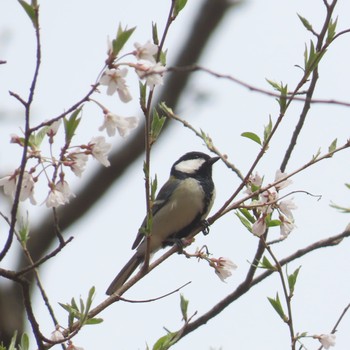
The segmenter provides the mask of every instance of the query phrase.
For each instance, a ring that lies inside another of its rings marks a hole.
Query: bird
[[[132,274],[146,259],[146,254],[152,255],[160,249],[181,242],[181,239],[187,237],[195,227],[204,221],[212,207],[215,197],[215,187],[212,178],[212,167],[214,163],[218,161],[220,157],[211,157],[204,153],[196,151],[186,153],[182,156],[172,165],[168,181],[162,186],[153,203],[152,208],[152,222],[150,234],[148,240],[144,234],[147,220],[147,215],[142,223],[132,247],[136,252],[120,271],[107,289],[106,294],[111,295],[117,291],[129,278]]]

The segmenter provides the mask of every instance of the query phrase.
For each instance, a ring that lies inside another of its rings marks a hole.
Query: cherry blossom
[[[80,149],[77,149],[69,154],[68,154],[67,158],[68,160],[64,162],[64,165],[69,166],[73,172],[76,176],[81,177],[82,173],[85,169],[88,158],[87,154],[83,153],[82,153]]]
[[[138,126],[139,119],[136,117],[122,117],[117,115],[110,112],[106,112],[104,116],[104,122],[98,130],[102,131],[106,129],[108,136],[114,136],[116,132],[117,129],[120,135],[120,136],[125,137],[130,133],[130,131]]]
[[[48,208],[62,206],[60,205],[64,205],[69,202],[71,196],[75,196],[71,191],[68,183],[64,180],[60,180],[56,185],[50,184],[51,189],[46,200],[46,205]]]
[[[259,218],[252,226],[252,233],[257,236],[259,237],[263,235],[265,233],[266,229],[266,224],[265,217],[266,219],[266,214],[264,214],[259,217]]]
[[[280,210],[287,218],[292,219],[293,219],[293,215],[292,211],[293,209],[297,209],[297,207],[293,201],[293,199],[288,199],[290,200],[283,200],[279,202],[278,206]]]
[[[286,180],[279,183],[275,186],[278,191],[288,186],[292,183],[292,180],[290,179],[286,179]],[[287,176],[287,173],[280,172],[282,171],[277,169],[275,177],[275,182],[278,181],[283,178]]]
[[[48,128],[47,135],[50,137],[52,137],[57,134],[59,128],[62,122],[62,119],[60,119],[56,121],[49,125],[49,130]]]
[[[19,199],[20,201],[24,201],[29,198],[31,204],[35,205],[36,201],[34,197],[34,188],[35,182],[31,174],[30,175],[26,170],[23,174],[22,185],[20,194]],[[3,186],[5,194],[14,198],[15,193],[18,180],[18,173],[17,171],[12,175],[6,176],[0,180],[0,186]]]
[[[17,174],[15,173],[16,174],[6,176],[0,179],[0,186],[3,186],[3,188],[5,195],[12,197],[14,197],[16,189],[16,180]]]
[[[214,269],[215,267],[215,272],[221,280],[221,281],[225,282],[226,279],[232,275],[232,270],[233,270],[237,269],[237,265],[230,260],[230,259],[222,257],[218,258],[220,259],[216,259],[212,258],[211,261],[213,264]]]
[[[136,42],[133,46],[137,49],[132,53],[136,56],[137,59],[142,60],[146,60],[152,63],[156,63],[156,61],[154,57],[158,52],[158,46],[149,41],[148,41],[143,45],[139,44],[141,43]]]
[[[95,159],[99,161],[100,163],[106,167],[110,166],[110,163],[108,159],[108,154],[111,149],[112,145],[106,142],[104,137],[102,136],[99,136],[92,138],[88,146],[89,149],[90,147],[91,153]]]
[[[59,329],[57,329],[51,333],[50,339],[53,341],[59,342],[60,341],[64,340],[64,337],[62,333]]]
[[[280,226],[280,233],[282,238],[286,238],[295,227],[294,221],[287,218],[288,217],[280,216],[279,218],[281,223]]]
[[[335,346],[336,340],[336,335],[334,334],[321,334],[320,336],[316,336],[316,337],[321,343],[323,347],[327,350],[332,346]]]
[[[132,98],[125,80],[124,78],[128,72],[127,68],[120,69],[118,68],[114,68],[110,69],[106,69],[100,79],[100,85],[107,85],[107,95],[113,95],[117,91],[121,101],[126,103],[130,101]]]
[[[144,62],[146,63],[138,63],[135,68],[137,74],[141,80],[145,79],[148,86],[152,88],[155,86],[164,84],[163,83],[163,75],[166,69],[165,68],[160,62],[153,64],[148,63]]]

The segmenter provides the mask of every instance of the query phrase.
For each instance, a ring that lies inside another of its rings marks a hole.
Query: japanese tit
[[[151,233],[149,239],[149,251],[151,255],[161,248],[172,245],[178,240],[187,236],[200,222],[206,218],[213,204],[215,196],[215,191],[214,184],[212,180],[212,166],[220,157],[211,157],[206,154],[199,152],[189,152],[184,155],[175,162],[172,166],[169,179],[160,190],[153,204],[152,209],[153,220]],[[122,286],[136,269],[145,259],[147,241],[143,232],[146,222],[145,218],[133,244],[131,249],[137,249],[135,253],[122,269],[107,289],[106,294],[111,295]]]

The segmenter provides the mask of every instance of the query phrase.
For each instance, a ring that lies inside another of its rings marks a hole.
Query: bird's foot
[[[202,231],[202,232],[204,235],[208,235],[210,231],[209,225],[210,226],[209,222],[205,219],[201,221]]]

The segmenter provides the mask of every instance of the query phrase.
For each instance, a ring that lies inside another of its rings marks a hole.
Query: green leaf
[[[32,136],[31,143],[37,148],[39,148],[43,140],[47,134],[47,133],[50,128],[50,126],[46,126],[42,128],[35,134],[31,135]]]
[[[200,129],[201,138],[202,138],[208,148],[208,149],[212,149],[213,147],[213,143],[211,138],[209,134],[204,131],[205,130]]]
[[[72,311],[72,307],[68,304],[64,304],[59,302],[58,304],[65,310],[70,313]]]
[[[267,79],[266,80],[273,88],[274,89],[278,91],[281,91],[281,87],[277,82]]]
[[[281,221],[276,219],[272,220],[267,219],[266,222],[266,223],[268,227],[272,227],[281,226]]]
[[[189,302],[181,293],[180,295],[180,305],[182,316],[184,321],[187,322],[188,319],[187,314],[188,306]]]
[[[152,34],[153,42],[155,45],[159,45],[159,41],[158,32],[157,25],[156,23],[152,23]]]
[[[245,132],[240,135],[243,137],[245,137],[252,140],[253,141],[259,144],[260,145],[262,144],[259,136],[256,134],[252,132]]]
[[[95,293],[95,288],[96,287],[92,286],[89,291],[88,296],[86,303],[86,311],[89,312],[91,307],[92,303]]]
[[[29,341],[29,337],[27,333],[23,333],[21,338],[21,342],[19,347],[20,349],[21,350],[29,350],[29,346],[30,342]]]
[[[321,153],[321,149],[319,148],[317,152],[312,157],[312,161],[313,161],[317,160],[319,156]]]
[[[334,21],[331,19],[328,26],[327,33],[326,43],[328,44],[331,43],[335,35],[336,31],[337,22],[338,18]]]
[[[147,178],[149,177],[149,169],[148,165],[146,161],[144,161],[143,164],[143,171],[146,179]]]
[[[286,322],[288,321],[288,317],[285,314],[282,307],[279,297],[278,293],[276,293],[276,297],[274,298],[267,297],[270,303],[277,313],[282,319],[285,323]]]
[[[85,313],[85,309],[84,300],[83,302],[82,298],[79,299],[80,303],[80,313],[83,314]]]
[[[264,128],[264,143],[265,143],[271,134],[272,126],[273,126],[271,118],[271,114],[269,117],[269,122]]]
[[[176,343],[178,339],[178,333],[176,332],[169,332],[168,334],[160,338],[154,345],[152,349],[153,350],[165,350],[169,349],[172,345]]]
[[[142,109],[146,108],[146,94],[147,84],[140,81],[139,82],[140,99],[140,105]]]
[[[82,107],[76,109],[71,115],[69,119],[65,118],[64,119],[65,136],[66,144],[68,144],[69,145],[71,141],[80,122],[81,118],[78,118],[79,115],[82,109]]]
[[[86,326],[87,325],[92,325],[99,324],[103,322],[103,319],[101,318],[92,318],[85,321]]]
[[[329,147],[328,150],[329,153],[332,153],[336,150],[337,146],[337,139],[333,140],[333,141]]]
[[[242,215],[238,212],[236,210],[235,214],[239,219],[243,225],[244,226],[248,229],[249,232],[252,232],[252,227],[250,221],[247,219]]]
[[[28,214],[27,213],[27,218],[25,219],[22,218],[19,223],[19,227],[18,232],[20,240],[21,243],[25,246],[29,238],[30,227],[29,222]]]
[[[36,8],[33,6],[29,4],[23,0],[18,0],[18,1],[27,14],[31,21],[35,29],[36,28],[38,27],[36,13]]]
[[[343,207],[336,204],[332,202],[331,202],[330,206],[333,208],[334,208],[340,211],[341,212],[347,214],[345,213],[350,213],[350,208]]]
[[[176,18],[181,11],[182,11],[185,6],[187,2],[187,0],[175,0],[175,3],[173,13],[173,17]]]
[[[277,271],[276,265],[275,267],[272,263],[271,265],[271,263],[265,255],[259,265],[260,268],[262,268],[273,271]]]
[[[317,68],[318,64],[325,53],[327,51],[325,50],[321,52],[316,51],[315,48],[314,44],[312,40],[310,40],[310,46],[309,53],[307,48],[306,46],[304,55],[305,61],[305,71],[306,77],[311,74],[313,70]]]
[[[350,188],[350,184],[345,183],[345,185],[349,190]]]
[[[154,180],[151,181],[151,200],[154,201],[155,199],[155,197],[157,189],[158,183],[157,179],[157,175],[156,174]]]
[[[294,293],[295,286],[297,279],[301,266],[300,266],[290,275],[288,275],[288,282],[290,294],[291,297]]]
[[[11,339],[10,346],[9,344],[8,350],[16,350],[16,345],[17,335],[17,331],[15,331],[13,337]]]
[[[298,14],[297,14],[302,23],[307,30],[312,32],[313,30],[312,26],[308,21],[307,19]]]
[[[245,218],[249,220],[249,222],[253,224],[256,221],[254,217],[251,215],[249,210],[245,208],[240,208],[238,209],[240,213],[244,215]]]
[[[164,66],[166,66],[167,58],[167,50],[163,51],[162,52],[161,50],[159,59],[160,63]]]
[[[277,100],[280,106],[280,113],[283,114],[284,114],[287,108],[287,102],[288,86],[287,84],[285,85],[284,86],[282,82],[281,85],[280,93],[281,93],[279,100],[278,98]]]
[[[115,56],[117,56],[128,40],[133,33],[135,31],[136,27],[134,27],[130,29],[124,28],[126,29],[122,29],[121,25],[119,25],[116,39],[112,40],[112,44],[113,54]]]
[[[153,116],[152,120],[150,133],[151,139],[150,141],[151,145],[157,140],[162,129],[166,120],[166,117],[162,116],[160,117],[156,109],[154,108],[153,112]]]
[[[79,310],[75,300],[73,297],[71,300],[71,305],[74,310],[78,311]]]

